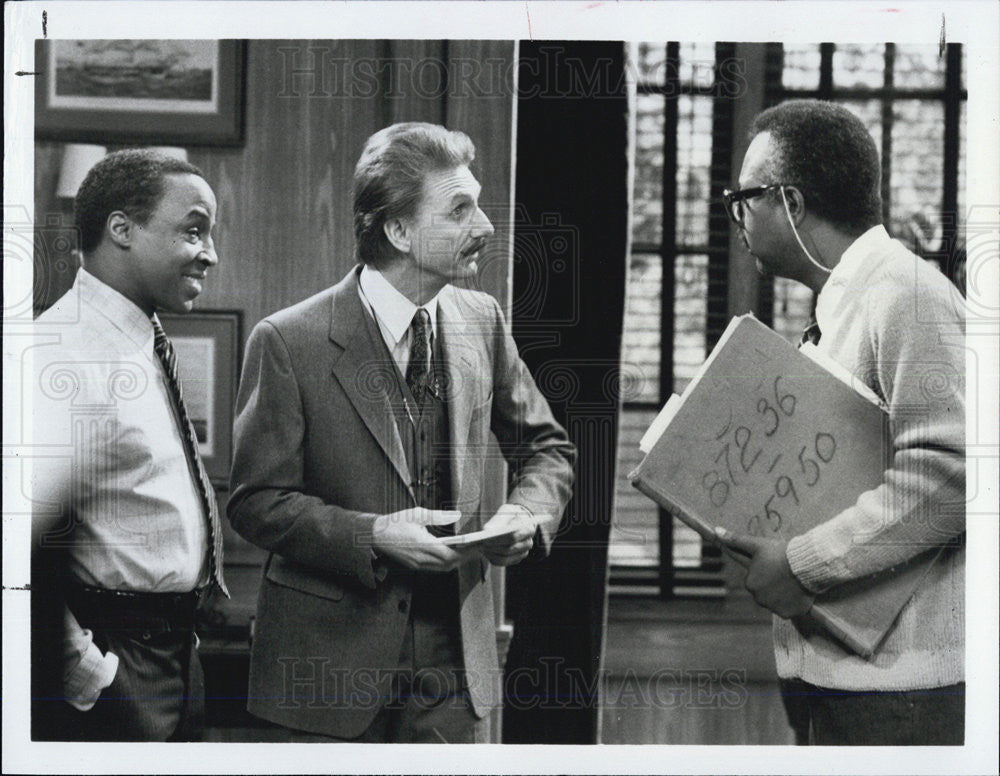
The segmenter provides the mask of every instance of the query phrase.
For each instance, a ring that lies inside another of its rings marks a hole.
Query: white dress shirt
[[[401,374],[405,376],[409,359],[412,335],[410,326],[418,307],[389,283],[382,273],[366,264],[360,273],[359,282],[359,293],[366,308],[373,314],[386,345]],[[422,306],[429,313],[431,328],[431,353],[437,330],[437,307],[440,292]]]
[[[33,404],[33,445],[45,453],[34,460],[33,497],[36,509],[73,515],[75,526],[66,536],[69,571],[82,583],[103,588],[149,592],[186,592],[209,582],[208,526],[197,485],[187,459],[178,420],[170,398],[166,375],[153,350],[153,322],[134,303],[81,268],[71,290],[35,321]],[[78,708],[88,708],[114,676],[114,655],[102,656],[86,630],[67,612],[64,689],[68,700],[81,699]]]

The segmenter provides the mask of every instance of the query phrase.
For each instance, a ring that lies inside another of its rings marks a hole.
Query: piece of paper
[[[651,450],[665,430],[680,407],[683,400],[678,394],[672,394],[640,440],[639,448],[642,453],[647,454]]]
[[[442,541],[445,545],[458,548],[470,548],[482,545],[497,538],[511,536],[516,532],[517,528],[512,528],[484,530],[451,536],[443,537]]]

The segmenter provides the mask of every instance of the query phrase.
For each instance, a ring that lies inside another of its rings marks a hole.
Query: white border
[[[47,15],[47,37],[266,38],[384,38],[710,40],[809,42],[865,42],[938,43],[943,15],[947,39],[968,44],[969,134],[967,203],[980,206],[992,252],[979,277],[982,309],[999,311],[996,233],[1000,203],[998,127],[1000,112],[1000,6],[992,2],[873,2],[550,2],[329,2],[106,2],[5,3],[4,150],[5,215],[11,202],[33,211],[33,81],[14,71],[33,71],[33,39],[41,33],[43,10]],[[838,749],[780,747],[409,747],[307,747],[267,744],[115,744],[27,744],[28,675],[25,671],[27,604],[27,533],[24,519],[17,518],[17,486],[5,464],[3,554],[3,771],[114,773],[118,772],[490,772],[863,773],[996,773],[998,650],[997,520],[984,519],[969,524],[968,696],[967,743],[964,748]],[[978,397],[977,426],[967,436],[983,456],[978,460],[980,487],[968,509],[997,516],[998,344],[996,324],[970,326],[970,367],[978,364],[978,385],[969,385],[969,397]],[[16,441],[21,404],[16,377],[4,369],[4,446]],[[4,281],[9,300],[30,286],[31,263],[5,251]],[[16,346],[16,328],[5,327],[5,361]]]

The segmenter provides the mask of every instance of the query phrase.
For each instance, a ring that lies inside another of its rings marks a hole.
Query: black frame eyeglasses
[[[745,214],[743,201],[760,196],[770,190],[782,188],[784,184],[778,183],[735,190],[725,189],[723,193],[723,198],[729,218],[738,226],[742,227]]]

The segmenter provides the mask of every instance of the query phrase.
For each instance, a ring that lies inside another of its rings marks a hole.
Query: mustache
[[[472,244],[466,248],[462,250],[461,255],[464,258],[479,251],[487,244],[488,238],[483,237],[481,238],[476,238]]]

